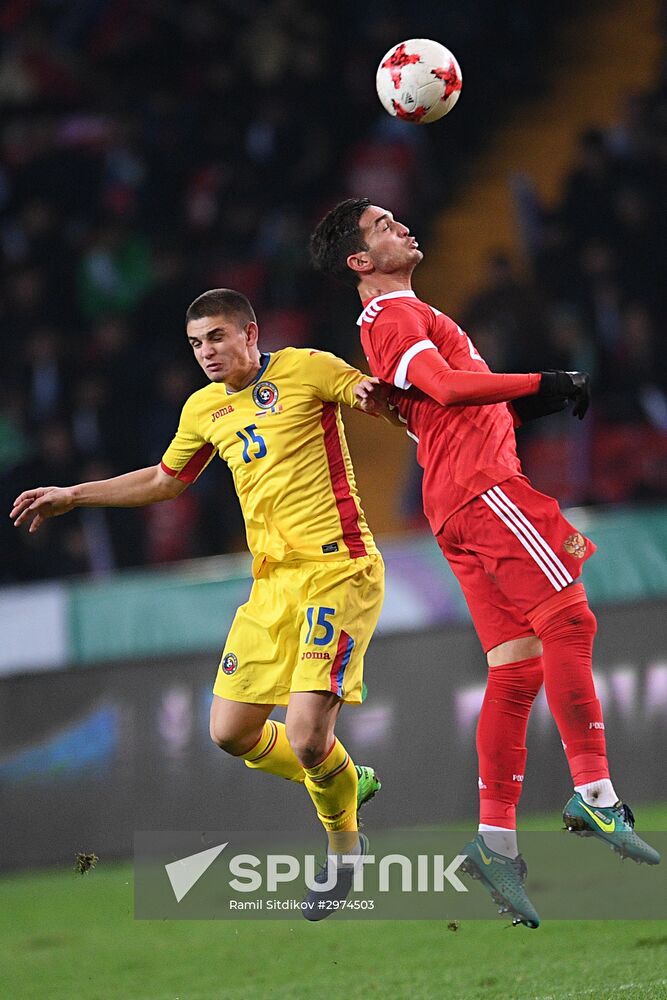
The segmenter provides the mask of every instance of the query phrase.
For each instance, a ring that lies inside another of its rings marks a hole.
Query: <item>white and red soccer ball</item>
[[[393,46],[385,55],[381,61],[376,74],[376,87],[379,98],[386,111],[391,115],[405,121],[421,124],[434,122],[446,115],[457,102],[462,87],[462,75],[458,62],[450,51],[438,42],[427,39],[410,39]]]

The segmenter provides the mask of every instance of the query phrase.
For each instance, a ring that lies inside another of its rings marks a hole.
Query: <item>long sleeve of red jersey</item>
[[[537,393],[540,388],[541,373],[519,374],[503,374],[452,369],[435,349],[427,349],[419,352],[408,362],[407,377],[410,383],[443,405],[482,405],[502,402]]]

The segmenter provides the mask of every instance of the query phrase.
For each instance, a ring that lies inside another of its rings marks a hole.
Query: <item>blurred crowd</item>
[[[541,204],[528,178],[515,178],[515,198],[528,268],[519,274],[508,255],[500,250],[490,258],[485,284],[469,303],[463,318],[484,358],[497,370],[580,369],[592,373],[595,400],[590,418],[578,428],[564,415],[526,428],[527,438],[519,437],[525,470],[541,487],[572,504],[667,500],[667,363],[664,328],[667,311],[667,289],[658,275],[667,250],[667,71],[650,94],[630,94],[619,120],[608,130],[589,129],[580,138],[576,157],[555,210]]]
[[[307,255],[308,234],[317,218],[340,197],[365,193],[424,231],[465,171],[466,163],[514,100],[543,86],[541,64],[551,29],[575,4],[502,0],[423,0],[407,11],[395,0],[323,5],[310,0],[208,0],[129,3],[124,0],[52,0],[45,4],[15,0],[1,9],[0,102],[5,110],[0,136],[0,247],[4,261],[0,309],[0,501],[4,510],[24,487],[101,478],[158,461],[175,430],[183,399],[203,382],[184,341],[183,316],[188,303],[205,288],[229,285],[245,292],[257,307],[263,349],[312,343],[357,358],[354,303],[311,273]],[[586,134],[559,210],[546,213],[525,181],[516,188],[530,268],[519,276],[501,250],[490,262],[488,279],[467,310],[465,320],[481,351],[497,370],[587,367],[606,390],[597,396],[595,420],[662,436],[667,432],[666,371],[659,344],[666,300],[656,269],[665,238],[664,169],[667,165],[667,90],[663,79],[652,94],[632,97],[616,129]],[[1,583],[93,572],[229,551],[243,546],[242,524],[226,468],[214,462],[197,484],[174,502],[141,510],[80,511],[30,537],[0,521]],[[466,78],[465,113],[452,115],[445,129],[405,128],[381,111],[374,92],[374,67],[391,44],[410,35],[444,38],[461,60]],[[583,437],[572,480],[573,500],[635,499],[667,492],[659,466],[605,493],[593,483]],[[557,418],[544,433],[559,448]]]

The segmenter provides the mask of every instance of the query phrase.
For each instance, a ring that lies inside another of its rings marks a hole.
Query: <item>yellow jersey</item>
[[[331,353],[291,347],[261,356],[261,368],[253,383],[234,393],[220,383],[212,383],[192,394],[184,405],[176,434],[162,458],[162,470],[184,482],[193,483],[217,452],[230,467],[245,522],[248,545],[253,557],[253,572],[256,577],[264,561],[353,559],[378,552],[358,499],[358,495],[340,412],[340,403],[356,406],[353,387],[365,376]]]

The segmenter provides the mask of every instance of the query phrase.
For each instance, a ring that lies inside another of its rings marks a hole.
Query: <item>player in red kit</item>
[[[523,421],[563,409],[573,400],[573,414],[583,419],[589,400],[588,377],[581,373],[553,372],[503,375],[491,372],[464,331],[452,319],[417,298],[411,287],[412,272],[424,257],[409,229],[394,219],[391,212],[360,198],[340,203],[322,219],[311,236],[313,262],[321,270],[356,285],[364,307],[359,319],[361,340],[372,374],[394,388],[389,396],[410,436],[417,440],[417,458],[423,469],[423,507],[440,547],[460,583],[489,665],[488,682],[476,732],[479,772],[480,820],[478,835],[465,847],[467,871],[479,879],[517,923],[536,928],[540,920],[523,887],[527,871],[516,841],[516,809],[521,793],[527,753],[525,742],[529,711],[543,683],[570,767],[575,791],[562,813],[568,830],[602,838],[624,857],[657,865],[661,856],[635,833],[633,812],[618,799],[609,776],[603,719],[592,676],[592,649],[597,624],[579,579],[583,563],[596,547],[565,519],[556,500],[537,492],[523,474],[516,451],[515,428]]]

